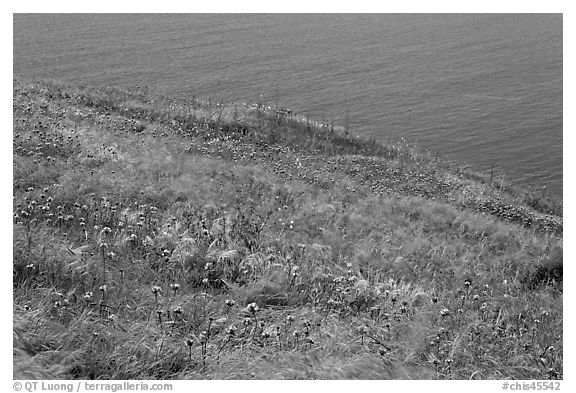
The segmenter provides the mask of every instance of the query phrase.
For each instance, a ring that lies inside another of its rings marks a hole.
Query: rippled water
[[[184,97],[193,95],[227,100],[262,101],[272,105],[276,102],[319,119],[325,118],[343,125],[347,114],[352,130],[394,144],[402,138],[443,157],[485,171],[493,165],[515,183],[536,187],[544,187],[557,195],[562,195],[562,88],[562,15],[540,14],[433,15],[417,14],[284,15],[179,14],[173,15],[40,15],[14,16],[14,72],[20,75],[119,85],[147,85],[161,92]]]

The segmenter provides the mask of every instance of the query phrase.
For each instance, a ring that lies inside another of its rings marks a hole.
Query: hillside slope
[[[188,101],[159,96],[142,88],[124,90],[103,86],[75,86],[53,81],[35,82],[14,78],[13,174],[14,212],[14,373],[17,378],[115,379],[220,378],[363,378],[545,379],[562,377],[562,203],[552,198],[518,190],[490,176],[464,171],[420,154],[408,146],[386,146],[349,135],[329,124],[320,124],[286,110],[254,105],[213,103],[196,99]]]

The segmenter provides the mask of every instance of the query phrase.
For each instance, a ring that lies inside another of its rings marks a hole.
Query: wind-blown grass
[[[444,169],[443,164],[418,153],[408,146],[393,147],[351,136],[288,111],[256,106],[174,100],[140,89],[74,86],[52,81],[32,82],[14,79],[14,264],[14,374],[15,378],[142,379],[197,378],[322,378],[555,379],[563,376],[562,295],[562,201],[527,193],[468,172]]]

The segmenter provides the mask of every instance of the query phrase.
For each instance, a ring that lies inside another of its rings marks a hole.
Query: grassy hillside
[[[563,373],[562,298],[562,202],[543,194],[529,193],[498,181],[493,175],[465,171],[414,151],[410,146],[386,146],[356,137],[331,124],[320,124],[286,110],[254,105],[213,103],[196,99],[186,101],[160,96],[141,88],[125,90],[102,86],[74,86],[52,81],[35,82],[14,78],[13,175],[14,377],[19,378],[111,379],[228,378],[293,378],[558,379]]]

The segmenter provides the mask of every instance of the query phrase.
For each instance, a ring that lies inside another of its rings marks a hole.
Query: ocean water
[[[306,14],[213,14],[67,15],[15,14],[14,19],[14,74],[35,78],[48,78],[123,86],[146,85],[160,92],[181,97],[199,96],[226,101],[258,101],[290,108],[318,120],[326,119],[342,125],[347,121],[352,131],[392,144],[403,140],[442,158],[483,172],[493,166],[509,181],[562,196],[563,79],[562,14],[344,14],[328,15]]]

